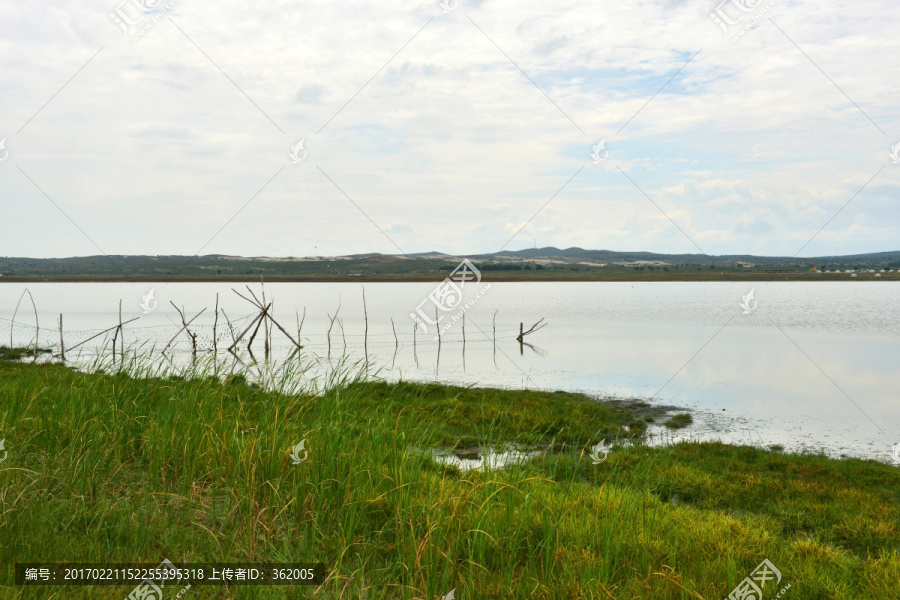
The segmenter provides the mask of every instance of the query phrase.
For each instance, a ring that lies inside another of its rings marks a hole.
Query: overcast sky
[[[733,23],[726,34],[710,17],[716,1],[540,2],[495,0],[432,2],[199,2],[192,0],[142,0],[152,8],[140,13],[140,0],[0,2],[0,140],[0,256],[60,257],[99,254],[211,254],[293,256],[438,251],[459,254],[548,246],[600,249],[810,256],[900,250],[900,168],[889,155],[900,139],[899,10],[889,0],[812,2],[739,0],[721,6],[720,15]]]

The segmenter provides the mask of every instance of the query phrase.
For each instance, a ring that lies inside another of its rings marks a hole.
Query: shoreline
[[[490,597],[533,598],[535,580],[546,588],[542,598],[563,598],[576,589],[590,596],[650,600],[724,597],[766,560],[781,572],[795,598],[827,597],[842,600],[895,597],[900,509],[896,501],[900,469],[870,460],[842,459],[710,442],[686,442],[658,448],[636,443],[649,415],[591,401],[579,394],[468,388],[447,385],[350,381],[320,392],[262,388],[235,374],[222,381],[203,375],[161,377],[153,373],[83,373],[57,365],[0,363],[0,403],[7,411],[0,478],[23,508],[7,511],[0,533],[12,542],[0,547],[2,563],[116,561],[246,562],[248,555],[261,562],[317,562],[332,566],[336,577],[325,591],[344,596],[362,561],[370,567],[359,589],[382,590],[401,582],[422,597],[432,597],[425,582],[433,572],[454,577],[439,584],[443,592],[456,586],[495,591]],[[68,597],[122,598],[119,589],[97,591],[57,588]],[[12,586],[12,568],[0,573],[0,586]],[[66,536],[32,534],[43,529],[66,531]],[[108,536],[115,536],[116,552],[108,553]]]
[[[844,273],[835,274],[808,275],[803,273],[765,274],[748,273],[735,275],[687,276],[683,277],[642,275],[632,277],[618,274],[606,277],[586,276],[559,277],[551,276],[546,277],[498,276],[482,277],[482,281],[502,283],[507,282],[561,283],[566,282],[634,282],[642,281],[659,282],[748,282],[795,281],[900,281],[900,273],[876,277],[872,274],[859,274],[855,279]],[[2,276],[0,283],[29,283],[38,282],[61,283],[120,283],[125,282],[146,283],[253,283],[261,281],[259,276],[239,277],[186,277],[180,278],[164,277],[105,277],[79,276],[57,277],[29,276]],[[333,276],[327,277],[305,276],[264,276],[265,281],[271,283],[345,283],[349,282],[424,283],[438,283],[441,279],[428,275],[416,276],[388,277],[358,276]]]

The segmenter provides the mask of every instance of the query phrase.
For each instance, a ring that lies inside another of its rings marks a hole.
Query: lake
[[[740,283],[722,282],[481,282],[466,289],[465,345],[459,318],[440,339],[440,357],[433,324],[417,330],[411,315],[424,300],[423,313],[433,321],[435,308],[428,298],[436,283],[266,283],[265,290],[275,318],[296,339],[298,313],[307,312],[301,333],[304,357],[320,357],[317,364],[327,367],[329,325],[333,361],[346,354],[352,360],[363,360],[365,329],[362,289],[366,297],[369,363],[382,377],[480,386],[578,391],[593,395],[644,399],[691,410],[695,423],[674,434],[655,427],[655,444],[680,439],[719,439],[727,443],[805,449],[891,461],[892,445],[900,441],[900,282],[881,281]],[[231,290],[250,296],[243,283],[3,283],[0,287],[0,344],[9,344],[12,313],[25,287],[31,291],[38,309],[41,345],[59,347],[58,314],[63,313],[67,348],[117,323],[120,298],[123,320],[141,317],[125,327],[125,345],[143,342],[162,348],[180,329],[180,317],[169,301],[185,309],[188,319],[206,308],[192,325],[200,351],[211,349],[216,293],[220,310],[216,333],[220,351],[233,341],[222,310],[238,335],[259,311]],[[20,306],[12,333],[16,346],[34,343],[34,316],[27,296]],[[66,355],[73,362],[89,361],[112,335],[101,336]],[[284,360],[294,345],[277,329],[272,335],[274,360]],[[190,361],[190,339],[182,332],[172,348],[179,361]],[[515,340],[522,322],[526,330],[542,318],[547,325],[524,339],[530,345],[522,346]],[[157,305],[145,315],[140,302],[152,288]],[[255,359],[263,360],[261,332],[254,343]],[[239,355],[245,363],[252,360],[244,347]],[[456,313],[442,313],[442,327]],[[754,298],[743,306],[744,298],[752,288]],[[260,297],[259,283],[250,286]]]

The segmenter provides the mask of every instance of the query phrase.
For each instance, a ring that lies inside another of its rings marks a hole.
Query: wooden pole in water
[[[34,348],[34,360],[36,361],[38,355],[39,333],[39,325],[36,307],[34,304],[33,297],[31,297],[31,293],[29,291],[29,295],[31,299],[35,313],[36,323],[35,345]]]
[[[418,324],[419,323],[414,323],[413,340],[414,352],[414,356],[417,368],[418,368],[417,348],[416,343],[416,335]]]
[[[269,329],[269,347],[274,354],[274,345],[272,341],[272,336],[274,333],[274,329]],[[271,314],[267,312],[268,319],[272,321],[274,326],[275,321]],[[270,303],[271,308],[270,309],[271,313],[275,312],[274,311],[274,298],[272,303]]]
[[[524,331],[523,327],[523,323],[520,323],[520,333],[516,340],[520,342],[520,354],[524,354],[524,337],[528,335],[537,331],[546,326],[546,323],[542,324],[544,318],[542,317],[539,321],[534,324],[528,331]]]
[[[364,319],[365,323],[364,340],[364,350],[366,365],[368,366],[367,338],[368,332],[368,327],[367,310],[364,285],[362,289],[362,294],[364,309]]]
[[[257,335],[260,326],[265,319],[265,312],[260,314],[259,321],[248,343],[248,351],[252,351],[251,347],[256,335]]]
[[[391,369],[393,370],[396,359],[397,351],[398,353],[399,345],[398,340],[394,323],[392,317],[391,319],[392,329],[395,340],[395,352],[393,353]]]
[[[120,303],[119,323],[116,327],[112,345],[113,354],[113,358],[115,359],[116,349],[116,343],[120,334],[121,330],[122,323],[121,318],[121,298]]]
[[[465,312],[462,315],[462,356],[463,368],[465,371],[465,351],[466,347],[465,326]]]
[[[436,368],[439,367],[439,362],[441,347],[441,333],[439,328],[438,331],[438,344],[437,359]],[[438,318],[438,311],[436,307],[435,312],[435,319],[436,323],[439,319]]]
[[[250,323],[241,334],[237,337],[232,345],[228,349],[229,352],[233,352],[234,349],[240,341],[249,331],[253,326],[260,318],[260,315],[257,315]],[[229,323],[230,326],[230,320]],[[232,333],[233,336],[233,330]]]
[[[465,352],[466,339],[465,334],[465,313],[463,313],[462,318],[462,333],[463,351],[463,355]]]
[[[213,333],[213,343],[214,359],[217,353],[217,330],[218,310],[219,296],[218,292],[216,296],[215,315]]]
[[[265,316],[267,306],[264,288],[263,276],[261,275],[260,279],[261,283],[262,302],[264,309],[264,316],[263,320],[264,330],[264,352],[267,359],[269,353],[270,335],[269,333],[268,320]]]
[[[340,299],[339,301],[339,305],[333,318],[329,313],[326,313],[330,319],[330,323],[329,328],[327,334],[328,348],[328,352],[327,356],[330,361],[331,349],[331,341],[330,336],[335,320],[339,313],[341,306]]]
[[[26,288],[20,297],[13,314],[10,327],[10,348],[13,348],[13,330],[15,322],[15,318],[20,304],[26,293],[28,294],[34,310],[36,325],[36,332],[34,354],[35,360],[37,356],[37,350],[39,331],[39,326],[38,317],[34,301],[30,291]]]
[[[496,320],[497,312],[496,309],[493,318],[493,357],[496,368]]]
[[[120,360],[124,359],[124,331],[122,325],[122,299],[120,299],[119,308],[119,329],[120,337],[119,335],[120,347]]]
[[[60,352],[60,357],[63,362],[65,361],[65,349],[63,335],[63,316],[60,312],[59,320],[60,342],[61,349]]]
[[[397,351],[399,344],[394,323],[392,317],[391,319],[392,329],[395,340],[395,355]]]
[[[118,328],[118,326],[113,326],[102,331],[71,347],[70,351],[87,342],[100,336],[107,332]],[[123,325],[139,319],[141,317],[135,317],[123,323]]]
[[[298,335],[297,341],[299,346],[301,342],[301,332],[303,324],[305,321],[306,308],[304,306],[304,311],[302,321],[297,314],[296,308],[295,311],[295,316],[297,316],[298,327],[297,331]]]

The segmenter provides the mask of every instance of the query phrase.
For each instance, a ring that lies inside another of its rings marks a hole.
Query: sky
[[[673,0],[620,2],[468,0],[424,2],[197,2],[193,0],[112,0],[21,2],[1,0],[0,16],[0,255],[40,257],[106,255],[221,254],[252,256],[304,256],[437,251],[460,255],[547,246],[680,253],[822,256],[900,250],[900,90],[895,57],[900,56],[900,13],[889,0],[790,1],[784,0]]]

